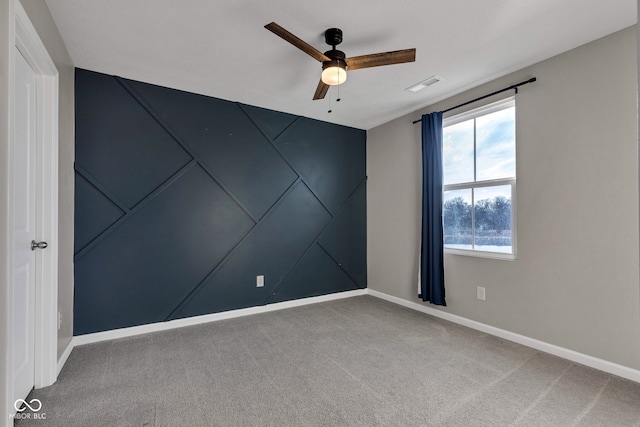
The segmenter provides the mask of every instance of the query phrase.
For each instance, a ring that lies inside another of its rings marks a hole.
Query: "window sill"
[[[445,255],[457,255],[484,258],[504,260],[514,261],[518,258],[515,254],[494,252],[481,251],[477,250],[469,250],[461,249],[445,248],[444,251]]]

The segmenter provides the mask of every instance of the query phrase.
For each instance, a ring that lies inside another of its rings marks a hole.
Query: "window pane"
[[[515,177],[515,106],[476,118],[476,180],[479,181]]]
[[[471,196],[471,189],[444,191],[444,207],[443,211],[444,231],[444,245],[449,248],[472,249],[472,222],[471,207],[472,203]]]
[[[512,253],[511,200],[511,185],[504,185],[500,186],[478,188],[474,189],[474,198],[475,202],[474,211],[475,250],[494,252]]]
[[[449,126],[443,129],[443,180],[445,185],[466,182],[472,182],[474,179],[474,126],[473,119]]]

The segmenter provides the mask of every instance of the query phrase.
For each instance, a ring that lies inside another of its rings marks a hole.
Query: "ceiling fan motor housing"
[[[346,69],[346,57],[345,53],[339,50],[334,49],[325,52],[324,55],[332,59],[329,61],[323,61],[323,69],[332,66],[339,66]]]
[[[345,58],[347,57],[344,53],[344,52],[340,50],[333,49],[325,52],[324,54],[333,61],[341,61],[346,64],[347,62]],[[331,62],[329,61],[324,61],[322,62],[323,64],[326,62]]]

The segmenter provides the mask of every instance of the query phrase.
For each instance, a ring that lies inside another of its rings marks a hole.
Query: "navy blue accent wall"
[[[79,69],[76,73],[76,154],[74,335],[83,334],[267,304],[366,287],[366,131]],[[265,287],[256,288],[256,275],[265,275]]]

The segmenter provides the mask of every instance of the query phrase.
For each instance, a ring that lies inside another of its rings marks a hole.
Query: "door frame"
[[[10,120],[9,159],[11,159],[13,147],[22,142],[14,140],[13,121],[12,115],[15,110],[15,56],[19,50],[36,74],[36,109],[37,125],[36,148],[36,238],[48,242],[48,249],[38,252],[36,257],[35,322],[34,338],[35,342],[35,387],[40,388],[53,384],[57,378],[58,299],[58,71],[19,0],[12,0],[14,15],[14,41],[9,57],[9,76],[11,84],[10,101]],[[12,200],[13,183],[12,162],[9,161],[9,182],[10,200]],[[9,359],[10,396],[13,396],[13,362]],[[9,342],[13,343],[13,316],[11,313],[8,332]],[[9,223],[12,228],[13,222],[13,211],[9,208]],[[9,232],[9,248],[13,247],[13,235]],[[10,301],[13,295],[13,285],[10,281],[9,293]],[[10,265],[14,265],[10,251]]]

